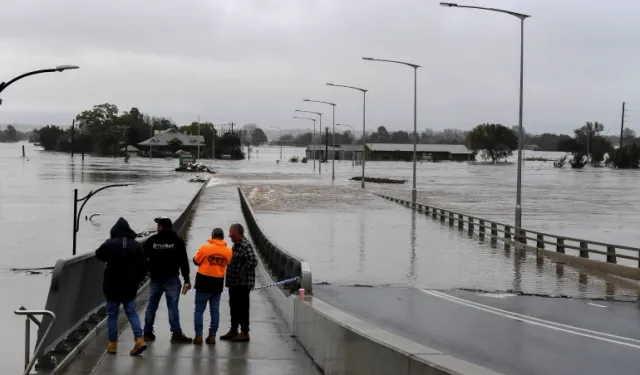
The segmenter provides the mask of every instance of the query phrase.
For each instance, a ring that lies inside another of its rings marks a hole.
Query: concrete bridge
[[[298,284],[267,288],[252,293],[251,308],[252,340],[249,344],[220,342],[213,347],[170,344],[166,309],[162,304],[157,317],[157,338],[141,358],[132,358],[125,352],[111,357],[105,354],[106,336],[100,291],[101,273],[95,271],[100,265],[87,256],[58,261],[46,309],[56,313],[56,320],[46,318],[40,327],[34,360],[40,373],[67,374],[242,374],[494,374],[636,374],[640,364],[640,329],[637,324],[640,312],[634,303],[550,298],[504,293],[482,293],[474,291],[436,290],[415,286],[376,288],[311,284],[311,265],[276,245],[260,227],[259,221],[234,185],[220,185],[213,188],[204,188],[175,223],[187,241],[189,254],[193,254],[210,233],[212,226],[226,226],[234,222],[245,223],[262,261],[258,268],[258,287],[293,277],[301,278]],[[193,294],[187,294],[180,301],[182,326],[188,334],[193,326]],[[133,339],[123,317],[120,341],[124,350]],[[221,331],[227,327],[229,314],[227,302],[224,296],[221,305]],[[142,286],[138,298],[140,311],[144,308],[147,290]],[[301,287],[308,290],[303,300],[296,292]],[[389,202],[389,209],[411,211]],[[50,328],[50,336],[43,335]]]

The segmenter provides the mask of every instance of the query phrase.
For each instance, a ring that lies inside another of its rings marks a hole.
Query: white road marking
[[[592,306],[601,307],[605,308],[609,306],[603,305],[602,305],[594,303],[588,302],[587,304]]]
[[[640,345],[636,345],[631,343],[640,343],[640,340],[600,332],[572,326],[554,322],[521,314],[481,304],[453,296],[442,292],[420,288],[423,293],[446,300],[500,316],[514,320],[567,333],[625,346],[631,347],[636,349],[640,349]],[[617,341],[618,340],[630,341],[629,342]]]
[[[515,294],[503,293],[499,294],[493,293],[478,293],[477,295],[479,296],[493,298],[504,299],[515,296]]]

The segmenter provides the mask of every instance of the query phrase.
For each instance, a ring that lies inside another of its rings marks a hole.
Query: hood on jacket
[[[129,224],[124,218],[120,217],[113,226],[110,231],[111,238],[136,238],[136,233],[131,229]]]
[[[208,239],[208,243],[210,244],[221,245],[227,247],[227,243],[225,240],[221,239]]]

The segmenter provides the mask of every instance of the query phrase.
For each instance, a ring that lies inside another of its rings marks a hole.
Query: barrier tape
[[[255,291],[271,287],[276,286],[282,285],[295,282],[300,280],[300,277],[295,277],[293,278],[287,279],[280,281],[276,282],[253,289],[252,291]],[[224,294],[228,294],[228,288],[224,288],[226,289],[221,293]],[[196,290],[193,288],[188,291],[192,292]]]

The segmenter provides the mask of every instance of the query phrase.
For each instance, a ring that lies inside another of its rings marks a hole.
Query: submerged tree
[[[484,159],[490,159],[494,162],[512,155],[513,150],[517,148],[518,144],[518,139],[516,134],[509,128],[500,124],[491,124],[485,123],[477,126],[468,133],[468,141],[473,150],[482,150]]]

